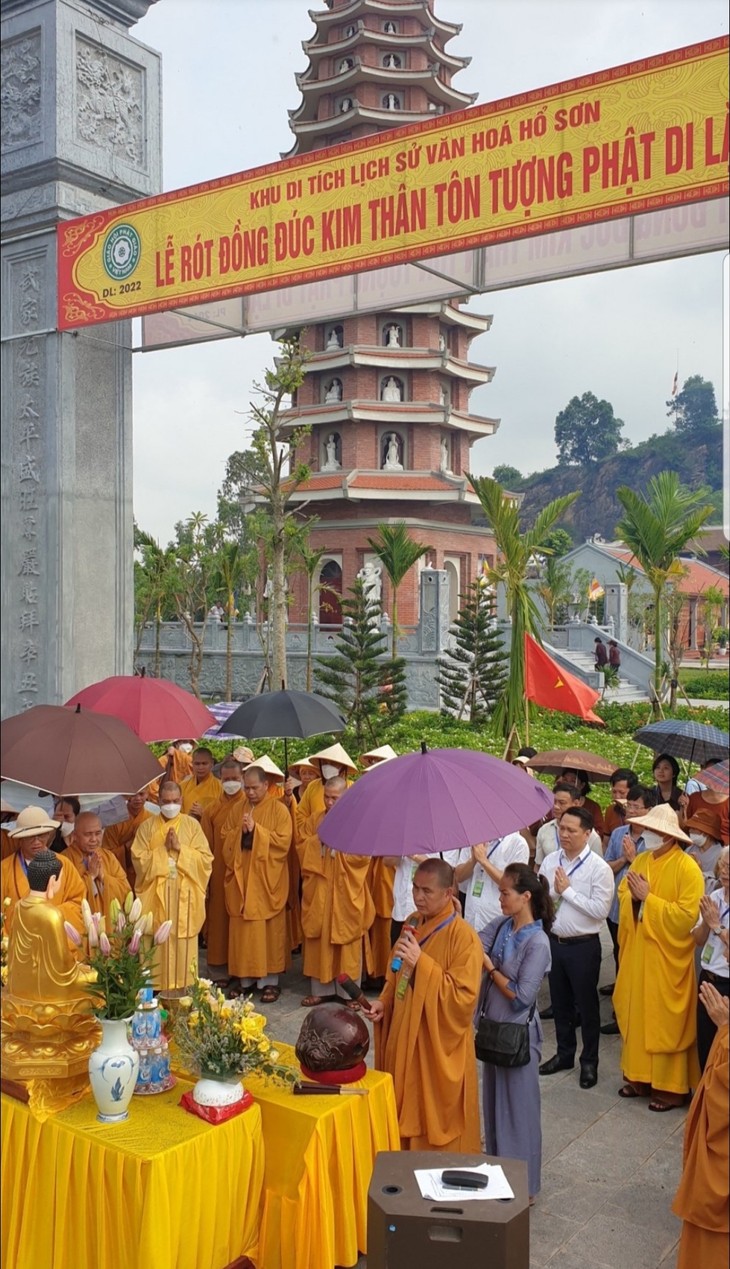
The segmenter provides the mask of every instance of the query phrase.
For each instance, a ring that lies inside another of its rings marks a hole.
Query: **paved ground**
[[[684,1111],[677,1110],[662,1114],[650,1113],[644,1101],[625,1101],[618,1098],[620,1037],[602,1037],[598,1086],[586,1092],[578,1088],[578,1070],[542,1078],[543,1173],[541,1194],[531,1212],[531,1269],[674,1269],[680,1224],[669,1209],[681,1170]],[[266,1007],[270,1035],[291,1044],[296,1040],[305,1012],[299,1003],[308,986],[300,974],[301,959],[296,956],[292,972],[285,979],[281,998],[275,1005]],[[613,964],[608,937],[604,938],[603,982],[613,981]],[[545,1058],[555,1053],[553,1024],[545,1021]],[[610,1000],[602,1000],[604,1022],[611,1018]],[[542,987],[541,1004],[547,1004],[547,986]],[[364,1269],[364,1258],[357,1269]]]

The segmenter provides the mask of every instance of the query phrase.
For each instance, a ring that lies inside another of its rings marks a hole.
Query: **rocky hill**
[[[531,525],[541,508],[558,496],[578,490],[582,494],[569,510],[562,524],[571,534],[576,545],[597,532],[609,541],[614,539],[616,525],[621,515],[621,508],[616,497],[616,488],[626,485],[638,491],[644,490],[649,480],[663,470],[674,470],[689,488],[710,487],[719,520],[722,516],[722,425],[709,425],[689,442],[673,430],[589,466],[562,465],[527,477],[519,488],[523,494],[522,519],[525,526]]]

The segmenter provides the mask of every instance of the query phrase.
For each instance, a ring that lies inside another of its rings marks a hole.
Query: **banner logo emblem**
[[[139,261],[141,252],[141,243],[138,233],[131,225],[122,224],[115,227],[106,239],[103,249],[103,265],[108,276],[115,280],[121,281],[129,277],[135,270]]]

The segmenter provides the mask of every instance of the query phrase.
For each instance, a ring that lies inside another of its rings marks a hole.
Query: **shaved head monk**
[[[472,1022],[481,983],[483,953],[477,934],[462,918],[458,901],[453,898],[454,868],[436,856],[418,865],[413,881],[414,914],[408,919],[394,948],[394,957],[401,957],[402,967],[396,974],[389,966],[382,995],[370,1006],[370,1017],[375,1023],[376,1068],[390,1072],[394,1080],[402,1149],[479,1153],[480,1129]]]
[[[125,872],[111,851],[102,849],[103,831],[99,815],[87,810],[76,817],[73,836],[65,853],[67,859],[75,866],[85,886],[87,900],[91,909],[106,916],[109,922],[111,916],[111,904],[114,897],[122,906],[131,889]]]
[[[222,792],[222,782],[213,774],[214,760],[211,750],[205,747],[198,747],[192,755],[192,774],[181,782],[183,813],[200,821],[205,810],[219,800]]]

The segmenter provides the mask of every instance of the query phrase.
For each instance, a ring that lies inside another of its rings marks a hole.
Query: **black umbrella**
[[[728,733],[713,726],[690,720],[667,719],[641,727],[634,735],[635,740],[658,753],[664,753],[701,765],[708,758],[716,758],[723,759],[727,755],[730,738]]]
[[[338,733],[345,729],[347,723],[332,702],[316,694],[293,690],[282,690],[255,696],[237,708],[221,726],[217,734],[221,736],[232,735],[249,739],[300,738],[324,734]],[[285,743],[285,766],[289,765]]]

